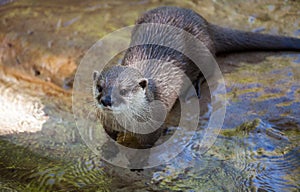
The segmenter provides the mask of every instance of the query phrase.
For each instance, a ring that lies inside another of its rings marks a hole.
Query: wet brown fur
[[[189,9],[174,7],[160,7],[149,11],[144,14],[137,20],[136,24],[154,23],[161,24],[165,24],[180,28],[188,32],[201,41],[210,51],[214,55],[224,52],[267,50],[289,50],[300,51],[300,39],[295,38],[260,34],[249,32],[245,32],[221,27],[208,23],[205,19],[195,12]],[[148,80],[147,91],[153,93],[148,100],[150,103],[153,99],[162,101],[166,107],[169,112],[178,97],[178,92],[182,91],[181,89],[184,82],[182,76],[186,73],[194,83],[203,75],[186,56],[175,50],[169,48],[156,45],[142,45],[140,46],[134,46],[128,49],[123,60],[121,68],[131,67],[139,71],[141,75]],[[152,145],[160,135],[160,130],[150,135],[139,135],[137,136],[142,144],[148,144]],[[132,42],[136,38],[146,38],[151,35],[156,35],[147,33],[141,34],[137,33],[138,25],[132,35]],[[142,62],[151,59],[161,60],[153,64]],[[111,74],[113,74],[114,67],[111,67]],[[130,76],[127,78],[135,78],[135,76]],[[118,75],[117,69],[114,75]]]

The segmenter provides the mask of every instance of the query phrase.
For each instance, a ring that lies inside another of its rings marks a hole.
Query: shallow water
[[[211,1],[133,1],[129,3],[125,1],[106,2],[102,1],[42,1],[22,0],[24,1],[4,1],[0,3],[0,116],[1,152],[0,159],[0,189],[4,191],[177,191],[297,191],[300,187],[300,150],[299,146],[300,114],[300,60],[300,53],[251,53],[224,55],[217,59],[223,73],[227,90],[227,110],[223,128],[213,146],[204,155],[197,150],[197,144],[205,136],[199,131],[184,151],[165,165],[141,171],[136,171],[115,167],[104,162],[89,149],[81,139],[72,114],[72,82],[75,71],[87,49],[106,34],[122,27],[134,24],[135,19],[144,11],[161,5],[174,5],[191,8],[200,13],[209,21],[220,25],[239,29],[299,37],[300,3],[296,1],[244,1],[240,0],[228,1],[223,0]],[[203,115],[201,130],[206,126],[208,119]]]

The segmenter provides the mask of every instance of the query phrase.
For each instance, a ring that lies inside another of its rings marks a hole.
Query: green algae
[[[291,87],[296,80],[292,77],[287,76],[288,73],[293,72],[292,63],[291,64],[292,59],[288,58],[268,57],[267,59],[258,65],[243,64],[242,66],[232,73],[226,75],[225,73],[226,83],[229,87],[233,87],[231,91],[228,92],[228,98],[235,102],[240,101],[237,97],[244,95],[248,93],[257,93],[258,97],[251,98],[253,102],[257,102],[284,97]],[[271,93],[267,91],[273,85],[277,90]],[[296,100],[292,102],[300,101],[297,97]],[[278,83],[280,79],[283,83]],[[253,87],[248,88],[250,84]],[[295,93],[299,93],[297,89]],[[279,107],[282,104],[278,104]]]
[[[11,187],[18,191],[58,191],[62,190],[67,191],[97,191],[95,190],[108,191],[110,181],[109,177],[105,176],[102,166],[92,163],[99,162],[96,157],[83,157],[77,161],[73,162],[69,162],[38,155],[23,147],[15,145],[7,141],[0,139],[0,153],[1,159],[0,164],[1,174],[0,178],[6,182],[0,184],[0,189],[3,190]]]
[[[260,119],[255,119],[255,120],[247,122],[245,122],[242,124],[238,126],[233,130],[230,129],[226,130],[221,130],[220,134],[225,136],[230,137],[236,136],[241,137],[247,136],[251,131],[255,130],[260,123]]]

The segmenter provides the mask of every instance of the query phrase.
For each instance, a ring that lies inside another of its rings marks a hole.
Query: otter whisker
[[[94,104],[96,102],[94,101],[87,101],[83,102],[83,104]]]
[[[85,90],[93,92],[94,90],[93,86],[88,86],[90,87],[86,87]]]

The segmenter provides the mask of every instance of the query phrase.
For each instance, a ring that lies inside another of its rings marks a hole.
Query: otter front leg
[[[184,91],[184,101],[188,101],[191,98],[195,96],[195,90],[196,92],[196,93],[199,99],[200,99],[201,95],[201,85],[205,82],[205,78],[203,77],[204,76],[200,77],[192,83],[194,84],[192,85]]]
[[[141,148],[148,148],[152,147],[155,143],[160,137],[162,134],[162,128],[160,128],[151,133],[147,134],[135,134],[135,136],[138,140],[140,145],[141,145]]]
[[[194,86],[197,93],[198,98],[200,99],[201,97],[201,85],[206,81],[204,77],[205,76],[203,76],[199,77],[194,83]]]

